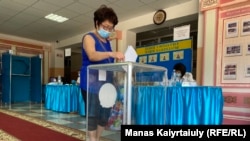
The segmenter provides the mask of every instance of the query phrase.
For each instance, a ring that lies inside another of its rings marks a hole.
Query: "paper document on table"
[[[136,60],[138,56],[138,55],[134,48],[130,45],[129,45],[125,52],[125,62],[136,62]]]

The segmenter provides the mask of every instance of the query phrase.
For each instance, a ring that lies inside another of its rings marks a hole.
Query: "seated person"
[[[181,63],[176,63],[178,64],[175,64],[173,68],[175,71],[177,76],[181,78],[183,78],[184,74],[185,76],[186,70],[186,66],[185,65]]]
[[[175,64],[173,69],[175,70],[176,74],[176,76],[180,77],[181,81],[184,82],[188,82],[188,84],[184,84],[182,85],[195,86],[197,85],[195,79],[194,81],[192,73],[188,72],[186,72],[186,68],[184,64],[180,63],[176,63],[178,64]]]

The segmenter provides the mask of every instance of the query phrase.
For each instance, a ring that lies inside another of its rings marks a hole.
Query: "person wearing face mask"
[[[181,79],[182,79],[186,72],[186,66],[184,64],[180,63],[176,63],[173,68],[174,71],[175,69],[176,76],[180,78]]]
[[[84,35],[82,39],[82,64],[80,74],[80,85],[84,101],[87,105],[88,109],[89,116],[87,122],[88,129],[87,134],[90,141],[99,141],[102,133],[107,123],[110,114],[111,108],[105,108],[100,105],[100,101],[98,97],[98,93],[101,86],[104,82],[100,82],[96,81],[98,78],[98,71],[94,71],[89,74],[89,80],[87,80],[87,69],[88,65],[99,64],[114,63],[114,59],[117,59],[119,61],[123,61],[125,57],[123,53],[118,51],[116,52],[112,51],[110,43],[109,35],[113,32],[115,27],[118,23],[118,18],[116,14],[113,9],[105,5],[101,5],[94,13],[94,24],[95,30]],[[88,81],[92,85],[91,82],[95,82],[94,87],[94,89],[88,92],[88,104],[87,101],[87,86]],[[112,81],[113,75],[112,73],[107,72],[107,78],[106,82]]]

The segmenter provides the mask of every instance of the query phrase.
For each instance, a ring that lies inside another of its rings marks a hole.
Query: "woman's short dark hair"
[[[96,24],[99,25],[106,20],[111,21],[109,22],[113,23],[114,27],[118,24],[118,18],[116,14],[112,8],[108,7],[105,5],[101,5],[94,13],[94,25],[96,29]]]
[[[180,71],[181,73],[181,77],[183,77],[184,76],[186,72],[186,68],[184,64],[180,63],[178,63],[174,65],[173,69],[176,70]]]

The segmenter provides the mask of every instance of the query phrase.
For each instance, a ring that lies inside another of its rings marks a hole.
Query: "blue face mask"
[[[177,78],[178,77],[181,77],[181,73],[176,73]]]
[[[107,38],[108,38],[110,34],[111,33],[107,31],[102,28],[101,27],[98,31],[98,33],[101,37],[106,39]]]

